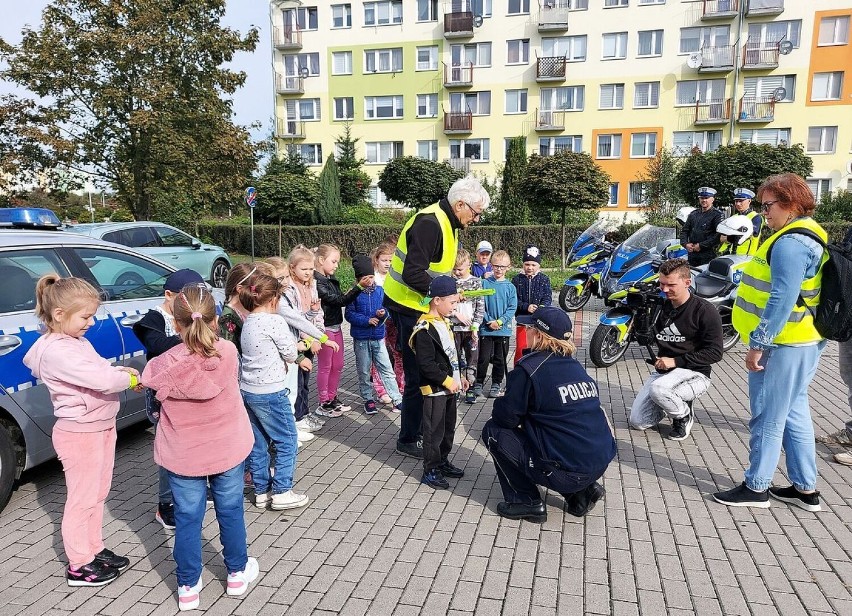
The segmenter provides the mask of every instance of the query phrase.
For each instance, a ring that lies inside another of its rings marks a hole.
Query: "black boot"
[[[523,519],[537,523],[542,523],[546,521],[547,517],[546,508],[543,502],[540,501],[534,504],[510,503],[502,502],[497,505],[497,513],[502,517],[509,519]]]
[[[569,494],[563,494],[565,501],[565,511],[575,517],[583,517],[591,511],[595,505],[605,494],[605,489],[600,483],[595,482],[580,492]]]

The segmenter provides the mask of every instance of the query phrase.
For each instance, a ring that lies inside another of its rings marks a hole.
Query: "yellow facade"
[[[367,172],[376,178],[387,160],[398,155],[422,155],[495,178],[505,158],[505,139],[525,136],[529,152],[551,153],[561,147],[585,150],[610,174],[614,183],[609,211],[629,211],[641,204],[641,187],[637,180],[656,149],[675,146],[685,155],[693,146],[706,150],[743,139],[763,143],[803,143],[815,163],[811,186],[816,193],[849,187],[852,176],[852,91],[851,0],[540,0],[430,0],[326,2],[275,0],[271,6],[273,61],[276,78],[276,130],[280,147],[295,145],[309,162],[320,166],[349,121]],[[375,202],[382,204],[382,196],[374,189]]]

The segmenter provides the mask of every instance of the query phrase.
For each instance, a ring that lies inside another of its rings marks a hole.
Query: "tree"
[[[342,216],[342,205],[337,165],[333,156],[329,156],[323,169],[319,177],[319,196],[317,206],[317,219],[320,224],[331,225],[338,224]]]
[[[852,221],[852,191],[839,189],[834,192],[828,192],[824,194],[814,213],[814,218],[821,222],[847,222]]]
[[[800,144],[775,146],[746,143],[737,143],[721,147],[714,152],[704,153],[696,150],[684,160],[676,176],[676,182],[682,199],[692,204],[695,200],[698,187],[709,186],[717,190],[715,204],[720,207],[729,207],[733,205],[733,190],[741,186],[755,191],[768,176],[779,173],[791,172],[807,178],[813,171],[812,159],[806,155]]]
[[[312,174],[300,175],[285,172],[264,175],[257,183],[257,213],[264,219],[270,221],[277,221],[279,225],[284,224],[303,225],[316,223],[316,206],[319,196],[319,185]]]
[[[669,149],[661,148],[656,153],[654,157],[648,160],[645,168],[637,179],[644,183],[647,205],[643,208],[650,219],[657,217],[665,219],[674,218],[680,195],[677,179],[678,170],[681,162]]]
[[[527,195],[524,188],[525,177],[527,170],[526,137],[513,137],[509,143],[505,165],[503,169],[498,220],[500,225],[524,225],[530,222],[530,214]]]
[[[357,157],[357,144],[360,139],[352,137],[351,126],[347,121],[344,125],[344,133],[336,140],[337,154],[336,159],[340,186],[341,200],[344,208],[354,208],[368,202],[371,179],[361,168],[366,161]]]
[[[531,155],[528,161],[524,188],[534,208],[544,212],[559,212],[562,230],[561,251],[563,264],[565,259],[566,210],[596,209],[605,205],[609,199],[610,177],[592,159],[588,154],[562,150],[550,156]]]
[[[176,197],[189,203],[196,214],[209,207],[236,202],[256,165],[256,155],[247,130],[232,123],[232,102],[228,97],[244,84],[246,74],[222,68],[238,51],[254,51],[259,36],[255,28],[244,35],[219,25],[225,10],[225,0],[187,0],[182,2],[157,0],[55,0],[44,9],[40,30],[25,29],[20,46],[5,46],[7,66],[0,76],[24,87],[37,97],[51,101],[50,108],[37,118],[22,118],[24,124],[49,135],[60,135],[68,144],[70,169],[84,171],[115,190],[118,201],[140,219],[151,218],[156,204],[164,208]]]
[[[387,197],[399,203],[419,209],[426,207],[446,197],[448,191],[453,182],[463,177],[463,173],[453,168],[448,163],[441,163],[414,156],[403,156],[392,159],[385,167],[379,177],[378,185]]]

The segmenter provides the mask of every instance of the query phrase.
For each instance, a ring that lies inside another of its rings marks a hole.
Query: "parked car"
[[[145,363],[144,349],[132,331],[132,326],[150,309],[162,302],[164,280],[176,268],[124,247],[80,234],[57,230],[60,222],[51,211],[26,208],[0,209],[0,396],[0,511],[11,497],[14,482],[23,471],[56,457],[50,436],[55,419],[48,391],[23,364],[23,357],[40,335],[39,323],[34,313],[36,281],[43,275],[50,272],[84,278],[102,291],[103,301],[95,317],[95,324],[85,334],[99,354],[116,364],[132,366],[141,372]],[[146,420],[143,394],[127,390],[121,394],[121,407],[118,417],[118,428]]]
[[[69,231],[86,235],[132,248],[134,251],[151,256],[177,269],[191,269],[197,272],[214,287],[223,288],[232,263],[224,249],[218,246],[206,244],[176,228],[162,223],[143,221],[124,223],[98,223],[73,225],[65,228]]]

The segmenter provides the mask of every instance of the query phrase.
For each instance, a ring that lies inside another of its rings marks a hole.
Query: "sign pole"
[[[248,187],[245,191],[245,200],[250,210],[251,238],[251,257],[253,262],[255,259],[255,247],[254,224],[254,210],[256,203],[257,192],[255,187]]]

